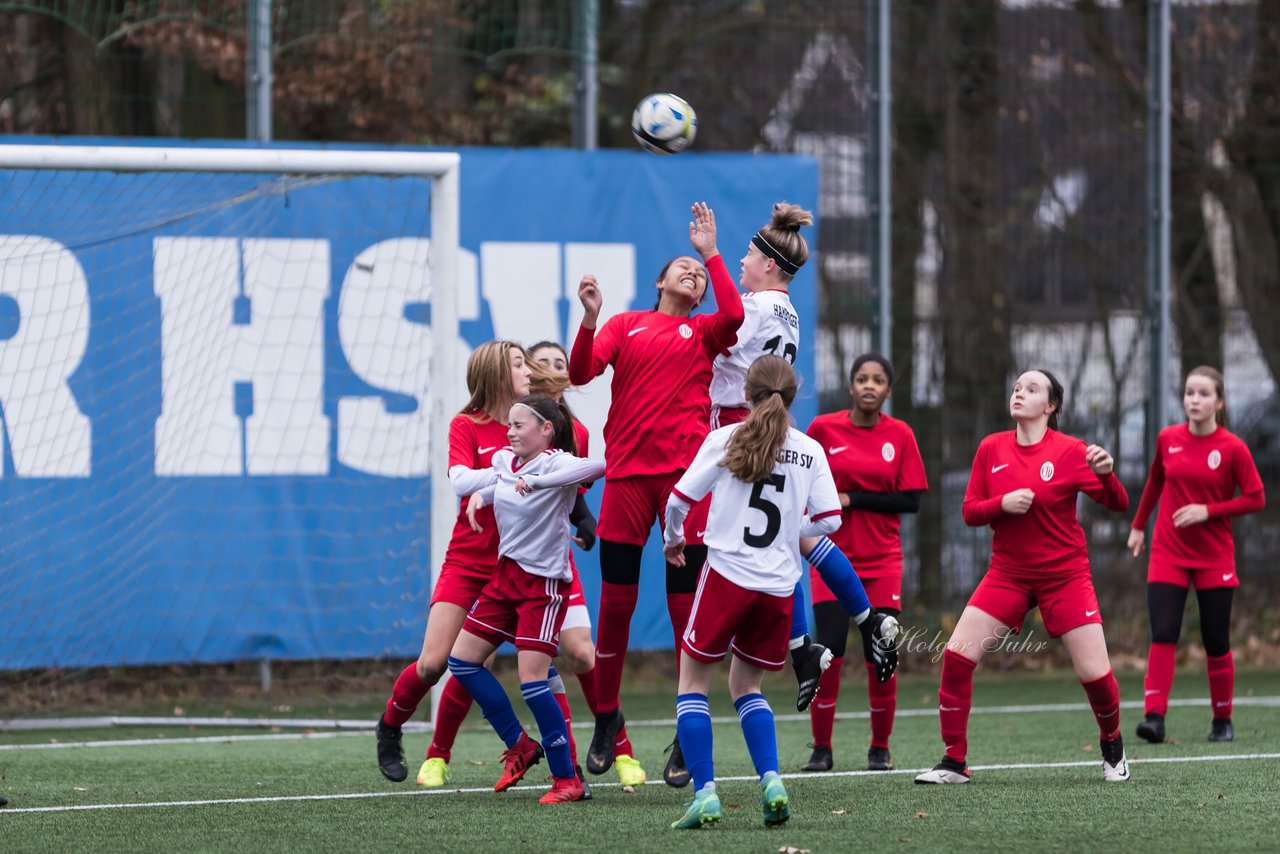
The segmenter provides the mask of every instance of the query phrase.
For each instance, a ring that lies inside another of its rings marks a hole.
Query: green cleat
[[[416,784],[421,787],[428,788],[442,788],[451,778],[451,773],[447,762],[442,757],[432,757],[426,759],[420,769],[416,778]]]
[[[722,810],[720,801],[714,788],[705,787],[696,793],[682,817],[670,825],[672,829],[698,829],[702,827],[719,821],[722,817]]]
[[[761,799],[764,823],[768,827],[777,827],[785,823],[790,817],[789,797],[781,779],[776,772],[767,772],[760,781],[762,793]]]

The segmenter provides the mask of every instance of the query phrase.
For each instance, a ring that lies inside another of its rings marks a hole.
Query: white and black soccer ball
[[[684,99],[669,93],[656,93],[643,98],[634,111],[632,119],[632,132],[639,144],[648,151],[659,154],[674,154],[683,151],[693,144],[697,130],[697,119],[694,110]]]

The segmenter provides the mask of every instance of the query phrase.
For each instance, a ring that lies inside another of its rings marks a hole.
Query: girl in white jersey
[[[746,422],[712,431],[675,487],[667,505],[664,539],[666,559],[679,566],[684,560],[684,519],[691,505],[712,494],[706,536],[707,556],[687,629],[683,637],[677,708],[678,737],[697,792],[683,816],[671,825],[676,828],[696,828],[721,819],[722,810],[715,790],[711,723],[707,695],[715,664],[733,650],[729,686],[753,763],[760,778],[764,822],[768,827],[783,824],[790,816],[789,798],[779,775],[773,712],[760,690],[765,670],[781,670],[786,659],[793,590],[802,570],[793,546],[800,536],[819,536],[836,530],[840,523],[840,503],[822,446],[789,425],[789,407],[798,389],[794,371],[783,357],[768,355],[756,360],[747,373],[745,387],[752,413]]]
[[[494,789],[500,792],[515,784],[545,752],[554,778],[552,789],[540,799],[542,803],[561,803],[583,799],[584,788],[575,774],[569,751],[565,718],[547,683],[571,586],[569,513],[576,499],[579,485],[602,477],[605,465],[573,455],[576,445],[572,423],[562,405],[544,396],[526,396],[511,406],[508,435],[510,446],[494,453],[491,469],[479,470],[457,465],[448,472],[457,495],[472,495],[471,504],[492,503],[499,531],[499,562],[493,576],[471,610],[449,658],[449,669],[481,706],[484,715],[507,746],[503,757],[505,769]],[[523,731],[503,688],[482,662],[505,640],[516,645],[522,694],[538,722],[543,744],[534,743]]]

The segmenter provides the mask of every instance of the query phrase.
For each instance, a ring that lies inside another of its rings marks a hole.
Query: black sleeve
[[[922,490],[909,490],[889,493],[847,492],[851,509],[888,514],[919,513],[920,497]]]
[[[597,537],[596,532],[597,521],[587,505],[584,495],[579,493],[576,498],[574,505],[569,514],[569,519],[575,530],[575,534],[583,540],[583,549],[589,551],[594,545]]]

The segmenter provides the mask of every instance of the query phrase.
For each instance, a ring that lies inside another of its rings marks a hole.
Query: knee
[[[566,669],[571,673],[578,674],[591,670],[595,665],[595,648],[588,638],[585,642],[577,641],[562,644],[560,650],[560,657]]]
[[[447,656],[438,655],[433,652],[424,652],[417,661],[416,666],[417,675],[422,681],[434,684],[440,680],[448,669]]]

